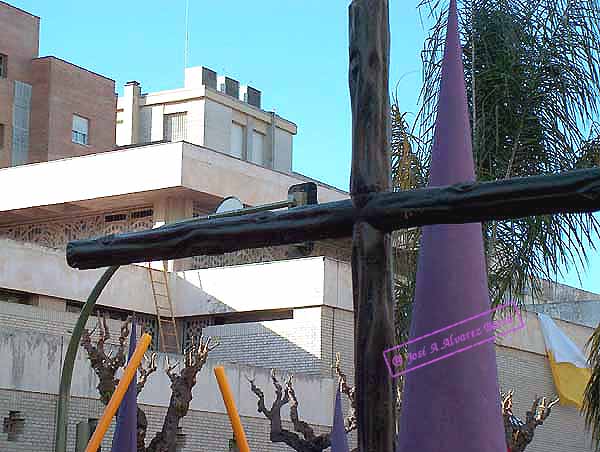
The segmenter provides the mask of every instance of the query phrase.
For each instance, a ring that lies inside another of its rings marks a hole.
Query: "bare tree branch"
[[[508,447],[511,452],[523,452],[533,439],[535,429],[550,415],[552,407],[560,401],[558,397],[550,403],[546,397],[535,397],[531,410],[526,412],[526,421],[524,422],[513,414],[512,409],[514,390],[511,390],[505,394],[501,393],[502,411],[504,422],[506,442]]]
[[[157,354],[152,352],[149,359],[145,354],[144,356],[142,365],[138,368],[139,376],[137,380],[137,394],[139,395],[143,389],[146,383],[149,376],[157,370],[157,366],[156,362],[157,358]]]
[[[98,315],[97,326],[91,332],[85,328],[81,340],[81,345],[86,351],[92,367],[99,379],[97,387],[102,403],[107,405],[119,381],[115,376],[117,370],[124,365],[126,360],[125,353],[125,345],[129,332],[130,317],[125,321],[121,328],[121,332],[118,345],[115,356],[107,355],[105,351],[105,344],[110,338],[110,333],[106,317]],[[99,331],[99,337],[95,345],[92,344],[91,336],[97,328]]]
[[[162,430],[157,433],[146,450],[146,452],[170,452],[176,443],[177,431],[180,421],[188,412],[190,403],[192,399],[192,390],[196,382],[197,374],[206,362],[209,352],[219,345],[218,341],[213,343],[210,337],[205,341],[202,335],[197,344],[194,337],[191,342],[185,353],[184,360],[184,367],[178,375],[173,370],[180,364],[169,365],[168,357],[166,360],[166,372],[172,382],[171,387],[172,392],[169,406],[163,424]]]
[[[266,408],[264,392],[255,384],[254,378],[246,377],[251,386],[251,391],[258,397],[258,411],[271,421],[270,440],[275,443],[282,442],[298,452],[320,452],[331,447],[331,433],[316,435],[313,428],[306,422],[301,420],[298,411],[299,403],[293,385],[293,376],[287,377],[284,389],[276,376],[273,369],[270,376],[275,390],[275,398],[270,409]],[[357,428],[355,398],[355,388],[348,385],[346,376],[341,370],[339,352],[333,367],[339,379],[340,390],[349,398],[351,407],[350,413],[345,422],[345,428],[348,433]],[[290,416],[295,432],[288,431],[282,427],[280,409],[290,402]]]
[[[338,377],[340,390],[342,393],[346,395],[350,402],[350,410],[347,417],[345,419],[345,429],[347,433],[357,429],[358,425],[356,414],[356,408],[355,387],[347,384],[347,376],[341,370],[341,356],[339,352],[336,355],[336,360],[334,366],[333,366]]]

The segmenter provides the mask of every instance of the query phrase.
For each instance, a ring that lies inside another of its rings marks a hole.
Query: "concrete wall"
[[[322,375],[322,331],[321,318],[323,307],[295,309],[293,313],[293,319],[212,326],[203,328],[203,334],[218,337],[223,346],[215,350],[212,356],[223,361],[267,368],[284,369],[295,374],[312,375],[318,376]],[[324,376],[332,376],[328,373]]]
[[[207,99],[203,101],[205,114],[204,119],[204,137],[203,144],[207,147],[230,155],[230,149],[231,127],[233,115],[231,108],[214,101]]]
[[[569,302],[583,302],[591,300],[600,301],[600,294],[598,294],[548,280],[541,280],[541,294],[534,299],[533,297],[533,293],[530,287],[526,288],[524,300],[526,304],[564,303]]]
[[[5,452],[52,452],[54,448],[54,417],[56,409],[56,396],[49,394],[13,391],[0,389],[0,418],[6,417],[9,410],[20,411],[26,420],[23,432],[15,443],[7,441],[7,434],[0,431],[0,451]],[[226,414],[199,411],[191,409],[181,423],[185,437],[185,445],[180,452],[229,452],[229,439],[233,438],[230,422]],[[280,443],[271,443],[269,439],[269,422],[265,419],[254,417],[240,416],[252,451],[269,452],[289,452],[290,448]],[[101,418],[104,407],[99,400],[77,397],[71,397],[67,452],[74,452],[75,429],[78,422]],[[150,442],[156,432],[160,431],[166,411],[164,407],[140,404],[147,416],[148,426],[146,444]],[[115,422],[114,419],[101,446],[103,451],[110,451]],[[287,410],[282,411],[284,429],[293,430]],[[325,433],[331,427],[315,426],[315,434]]]
[[[12,113],[14,85],[15,80],[31,83],[31,60],[38,56],[39,42],[39,18],[6,3],[0,1],[0,54],[7,55],[7,78],[0,78],[0,124],[4,125],[4,139],[0,146],[0,168],[9,166],[10,162],[12,137]]]
[[[274,262],[181,272],[169,274],[170,293],[177,318],[228,312],[242,312],[327,305],[351,310],[351,298],[344,298],[349,290],[350,275],[345,272],[348,266],[340,263],[340,272],[324,271],[328,267],[338,268],[337,262],[321,257],[315,257]],[[82,271],[70,268],[65,261],[64,252],[8,239],[0,239],[0,288],[13,290],[67,300],[85,301],[105,269]],[[99,305],[147,313],[155,313],[148,271],[144,266],[130,265],[119,268],[97,301]]]
[[[0,351],[6,364],[0,371],[0,388],[9,390],[57,394],[62,364],[69,339],[69,335],[43,334],[4,325],[0,333]],[[191,406],[196,410],[226,414],[214,374],[213,368],[218,365],[225,365],[228,377],[240,414],[251,417],[259,417],[256,411],[256,401],[244,376],[255,377],[257,385],[263,389],[267,398],[271,401],[274,396],[274,389],[270,381],[270,369],[232,364],[221,360],[209,359],[199,374],[198,381],[193,391],[194,399]],[[334,387],[333,379],[296,374],[295,388],[302,397],[303,417],[309,422],[324,425],[330,424],[333,417]],[[168,407],[170,396],[170,380],[162,369],[165,362],[164,354],[158,353],[158,365],[161,370],[152,375],[140,397],[140,402],[157,406]],[[84,350],[80,348],[75,365],[71,392],[74,397],[97,398],[97,378],[90,366]],[[183,356],[169,355],[169,361],[182,360]]]
[[[74,158],[17,167],[0,169],[0,192],[12,193],[12,197],[0,197],[0,213],[17,209],[21,212],[13,212],[16,218],[28,215],[23,209],[34,207],[80,202],[85,206],[84,211],[90,212],[96,209],[109,210],[113,200],[101,198],[115,197],[114,201],[122,208],[124,203],[128,208],[127,199],[134,199],[137,205],[143,205],[156,199],[156,191],[170,189],[191,190],[204,199],[218,200],[231,195],[237,196],[247,205],[258,205],[286,199],[289,186],[308,181],[301,176],[287,174],[251,164],[228,155],[191,144],[179,142],[157,144]],[[346,192],[318,183],[318,198],[321,203],[349,198]],[[42,221],[47,211],[37,210],[34,221]],[[56,180],[69,180],[69,184],[55,184]],[[36,190],[36,186],[43,186],[45,190]],[[186,191],[188,197],[193,197],[194,193]],[[111,183],[107,185],[107,174]],[[30,181],[36,181],[35,187]]]
[[[58,298],[66,300],[85,301],[104,270],[92,270],[78,271],[67,266],[63,252],[5,239],[0,239],[0,288],[8,289]],[[146,268],[132,265],[121,267],[106,287],[98,300],[98,305],[153,314],[155,310],[148,271]],[[177,284],[189,286],[186,290],[180,290],[198,304],[211,298],[182,280],[175,278],[172,282],[174,289],[174,299],[177,303]]]
[[[496,343],[503,346],[518,349],[545,356],[545,344],[538,317],[536,313],[528,312],[522,312],[525,327],[497,340]],[[593,328],[561,320],[554,319],[557,326],[567,334],[576,344],[584,352],[587,341],[593,332]]]
[[[527,305],[527,309],[534,312],[544,313],[550,316],[562,319],[590,327],[595,328],[600,324],[600,300],[596,301],[589,301],[554,303],[550,303],[531,305]]]
[[[245,204],[255,205],[287,199],[288,188],[292,185],[307,181],[281,172],[267,169],[230,156],[214,152],[207,152],[190,144],[184,143],[183,148],[185,163],[183,167],[183,184],[191,189],[221,197],[236,196]],[[348,193],[318,184],[318,201],[322,203],[348,198]]]
[[[324,303],[324,259],[318,257],[270,263],[252,264],[221,268],[187,271],[182,273],[186,281],[193,285],[197,285],[234,311],[251,311],[261,309],[282,309],[294,307],[317,306]],[[182,316],[193,315],[190,311],[193,307],[189,305],[181,308],[177,314]]]
[[[55,407],[60,370],[69,338],[67,325],[75,316],[69,313],[59,313],[22,305],[0,303],[0,355],[5,365],[0,368],[0,417],[6,417],[10,410],[20,411],[25,419],[24,432],[15,443],[7,441],[6,434],[0,433],[0,451],[5,452],[34,450],[44,452],[52,450]],[[265,393],[268,407],[274,398],[274,390],[270,380],[270,369],[231,364],[218,361],[219,355],[215,352],[199,374],[190,412],[182,424],[187,437],[184,451],[213,450],[227,451],[228,440],[232,435],[226,413],[214,376],[213,366],[224,364],[252,449],[263,451],[287,451],[287,447],[271,444],[268,438],[268,422],[256,412],[256,398],[251,392],[246,377],[252,377]],[[324,432],[333,418],[334,381],[330,378],[296,374],[294,382],[300,404],[300,414],[303,420],[317,426],[317,432]],[[69,424],[69,452],[73,451],[75,425],[78,421],[100,417],[103,408],[97,399],[96,390],[97,380],[81,348],[75,364]],[[159,354],[158,362],[159,370],[151,376],[139,400],[146,412],[149,421],[148,442],[160,427],[170,395],[170,381],[162,370],[164,356]],[[282,411],[285,426],[290,427],[288,409]],[[108,321],[112,332],[118,331],[118,322]],[[108,447],[114,427],[110,427],[104,447]],[[88,321],[88,329],[94,326],[95,318]],[[171,363],[178,357],[170,355]],[[117,339],[113,333],[112,344]]]

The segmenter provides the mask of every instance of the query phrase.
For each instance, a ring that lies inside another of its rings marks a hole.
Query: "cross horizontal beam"
[[[374,193],[367,195],[367,201],[362,208],[357,208],[351,199],[311,206],[294,208],[285,211],[257,213],[235,217],[212,219],[194,219],[145,231],[125,233],[70,242],[67,247],[67,261],[72,268],[87,269],[151,261],[190,257],[196,255],[213,255],[245,249],[296,243],[315,240],[349,237],[356,222],[365,221],[382,232],[434,224],[461,224],[548,214],[593,212],[600,210],[600,168],[564,172],[560,174],[511,179],[484,183],[466,183],[443,187],[427,188],[408,191]]]

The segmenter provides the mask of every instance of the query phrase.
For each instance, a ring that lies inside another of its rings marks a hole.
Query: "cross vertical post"
[[[358,450],[362,452],[393,451],[395,434],[394,382],[390,377],[381,356],[382,351],[394,345],[394,314],[391,273],[391,248],[390,235],[374,227],[365,220],[358,220],[353,227],[352,273],[355,322],[355,376],[358,429]],[[366,206],[372,194],[391,190],[389,105],[388,82],[390,37],[389,33],[388,0],[354,0],[349,7],[349,82],[352,110],[352,163],[350,191],[355,208],[361,210]]]

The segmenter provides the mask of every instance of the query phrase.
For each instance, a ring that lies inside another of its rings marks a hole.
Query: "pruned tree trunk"
[[[252,392],[258,397],[258,412],[263,414],[271,423],[270,440],[274,443],[282,442],[298,452],[320,452],[331,447],[330,433],[316,435],[313,428],[306,422],[301,420],[298,413],[299,404],[293,385],[293,376],[287,378],[284,389],[276,377],[275,370],[271,370],[271,377],[275,390],[276,397],[270,409],[266,409],[264,394],[262,390],[254,384],[254,380],[248,378]],[[346,375],[341,372],[339,354],[337,354],[334,367],[338,376],[341,391],[348,397],[351,406],[349,414],[345,420],[345,428],[347,433],[357,428],[355,392],[355,388],[348,385]],[[294,427],[294,432],[283,428],[281,420],[281,408],[290,402],[290,418]]]
[[[219,345],[218,342],[211,345],[211,340],[210,336],[205,342],[201,336],[197,345],[196,345],[193,339],[191,345],[185,353],[185,366],[179,375],[173,372],[179,364],[170,365],[167,358],[165,370],[171,381],[171,388],[172,392],[170,401],[164,421],[162,430],[156,434],[147,448],[145,452],[174,452],[177,436],[177,432],[180,420],[188,413],[190,403],[192,399],[192,390],[196,382],[197,373],[201,370],[207,359],[209,352]]]
[[[506,441],[509,452],[523,452],[533,439],[535,430],[550,415],[552,407],[560,401],[558,397],[550,403],[546,397],[536,397],[533,402],[531,410],[526,412],[526,418],[525,422],[515,416],[512,411],[512,398],[515,391],[512,390],[505,394],[501,394],[502,404],[502,411],[506,437]]]
[[[147,419],[143,410],[138,405],[137,414],[137,452],[175,452],[178,428],[180,420],[188,413],[190,403],[192,399],[192,390],[196,382],[196,376],[206,362],[209,352],[219,345],[217,341],[211,344],[211,337],[204,341],[202,336],[196,346],[194,339],[185,354],[185,366],[179,375],[173,372],[179,364],[170,365],[167,357],[165,370],[172,383],[171,388],[172,392],[169,406],[164,421],[162,430],[156,434],[147,448],[146,445]],[[91,332],[85,329],[81,342],[82,347],[86,350],[92,366],[100,381],[97,387],[102,403],[107,405],[119,381],[115,376],[116,371],[125,365],[126,360],[124,344],[129,334],[129,326],[131,322],[129,318],[122,324],[118,347],[115,355],[106,354],[104,347],[106,341],[110,338],[110,334],[106,318],[98,319],[98,325],[100,336],[96,344],[92,344],[91,337],[95,329]],[[138,368],[137,395],[141,393],[151,374],[157,370],[156,360],[158,356],[153,352],[149,358],[144,357],[144,363]]]
[[[107,323],[106,317],[98,315],[97,325],[91,332],[85,328],[81,340],[81,345],[86,351],[92,367],[99,379],[97,387],[102,402],[105,406],[109,401],[119,381],[115,376],[116,371],[125,364],[126,359],[124,344],[128,337],[131,320],[129,317],[122,325],[119,340],[119,345],[114,356],[110,352],[107,356],[105,349],[105,344],[110,338],[110,332]],[[97,328],[99,331],[99,338],[95,346],[92,344],[91,337]]]

